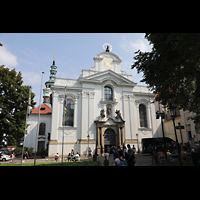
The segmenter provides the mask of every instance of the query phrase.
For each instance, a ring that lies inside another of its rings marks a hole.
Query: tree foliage
[[[22,76],[21,72],[16,73],[15,69],[9,70],[9,68],[5,68],[4,65],[0,67],[0,141],[2,141],[2,139],[6,139],[8,145],[19,145],[20,142],[23,141],[24,132],[26,115],[28,102],[29,90],[30,86],[22,85],[23,83]],[[31,93],[31,106],[33,107],[36,103],[33,99],[35,95],[34,93]],[[6,134],[6,136],[5,137],[2,135]]]
[[[135,53],[134,62],[131,68],[136,68],[138,73],[143,72],[144,73],[142,82],[147,83],[150,88],[157,94],[156,99],[164,105],[168,105],[173,104],[177,106],[181,109],[192,111],[196,113],[196,120],[198,121],[200,114],[200,54],[199,56],[200,48],[200,33],[146,33],[145,37],[149,42],[152,46],[151,52],[142,52],[139,50]]]

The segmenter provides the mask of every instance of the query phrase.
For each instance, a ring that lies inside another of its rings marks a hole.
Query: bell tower
[[[53,64],[51,66],[50,74],[49,81],[45,82],[46,88],[48,84],[49,88],[53,85],[54,85],[56,75],[57,71],[56,72],[57,67],[55,65],[55,60],[53,60]]]
[[[56,72],[57,67],[55,65],[55,53],[54,51],[54,55],[53,59],[54,57],[53,64],[49,67],[51,68],[50,71],[49,81],[45,82],[46,88],[47,89],[43,89],[43,95],[44,93],[43,97],[44,101],[43,99],[43,103],[47,103],[50,104],[51,102],[50,97],[51,99],[51,86],[54,85],[56,75],[57,71]]]

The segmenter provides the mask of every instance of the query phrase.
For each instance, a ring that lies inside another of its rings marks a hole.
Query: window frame
[[[67,111],[66,113],[63,113],[62,127],[63,126],[74,127],[74,116],[75,104],[74,100],[70,99],[67,99]],[[73,113],[70,113],[69,109],[71,110],[73,110]],[[70,104],[70,108],[69,108],[69,104],[72,102],[74,103],[71,105]],[[65,114],[65,122],[64,119],[64,115]],[[63,106],[64,108],[64,104],[63,102]],[[71,108],[72,105],[73,108]],[[68,115],[71,114],[71,116]],[[66,123],[67,122],[69,123]]]
[[[107,85],[105,86],[104,87],[104,101],[113,101],[114,97],[113,99],[113,88]]]
[[[147,112],[147,106],[143,104],[140,104],[139,107],[139,113],[140,127],[143,128],[148,128]]]
[[[46,135],[46,123],[42,122],[41,122],[39,126],[39,136]],[[44,127],[41,127],[41,125],[43,125],[44,123]],[[43,133],[44,132],[44,134],[41,134],[41,132]],[[42,130],[43,129],[45,130]],[[43,132],[42,132],[42,131],[43,131]]]

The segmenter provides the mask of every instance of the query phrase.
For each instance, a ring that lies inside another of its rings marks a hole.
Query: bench
[[[72,155],[74,156],[70,156],[64,157],[65,162],[66,161],[69,160],[74,162],[75,161],[80,161],[80,157],[76,155]]]
[[[46,162],[48,162],[50,160],[55,161],[55,157],[45,157]]]

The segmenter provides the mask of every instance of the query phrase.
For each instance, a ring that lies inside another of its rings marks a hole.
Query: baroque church
[[[82,155],[87,154],[89,146],[94,154],[101,154],[107,146],[118,146],[122,147],[128,144],[135,145],[136,149],[142,149],[141,142],[142,138],[162,137],[160,120],[156,118],[156,112],[158,109],[158,104],[154,100],[154,94],[145,86],[140,86],[132,80],[132,76],[121,70],[121,65],[122,60],[115,54],[111,52],[108,45],[104,52],[97,54],[93,59],[95,65],[88,70],[82,70],[82,74],[76,79],[60,78],[55,76],[57,72],[54,59],[50,72],[50,77],[49,81],[45,82],[46,87],[43,91],[43,103],[40,108],[39,134],[37,130],[39,107],[33,109],[26,123],[30,124],[25,140],[25,146],[35,148],[36,136],[37,134],[37,151],[42,147],[48,150],[48,156],[53,156],[57,153],[62,154],[62,142],[64,132],[64,155],[68,155],[72,149]],[[67,111],[64,116],[64,111],[65,89],[67,92]]]

